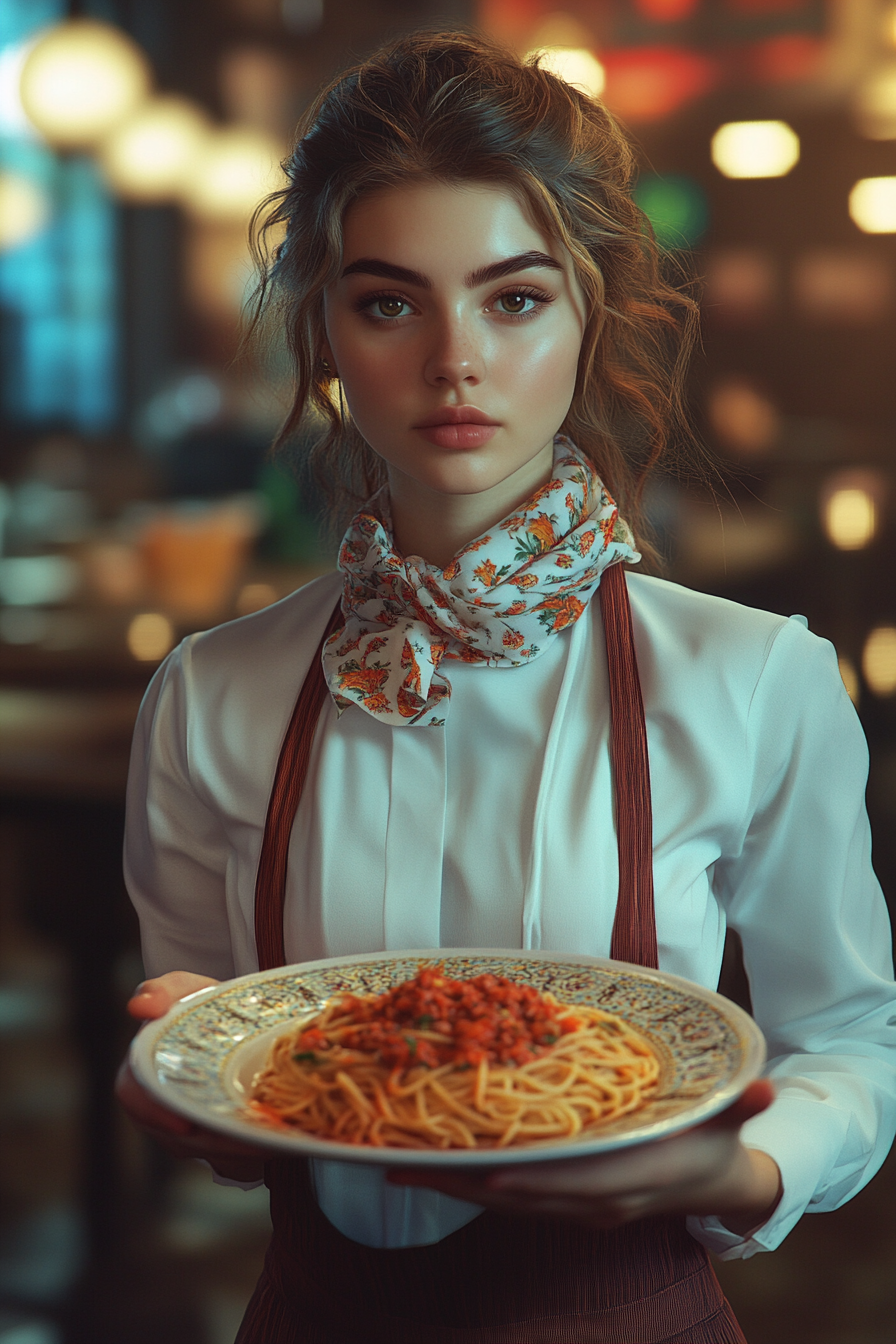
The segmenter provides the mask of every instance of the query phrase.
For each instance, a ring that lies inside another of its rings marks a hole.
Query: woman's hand
[[[460,1172],[408,1169],[390,1171],[389,1180],[396,1184],[426,1186],[504,1213],[564,1217],[604,1229],[657,1214],[716,1215],[733,1231],[745,1235],[765,1222],[780,1200],[781,1183],[778,1165],[763,1152],[746,1148],[739,1138],[741,1124],[770,1105],[775,1092],[767,1079],[752,1083],[731,1107],[708,1122],[670,1138],[596,1157]]]
[[[138,1082],[126,1056],[118,1073],[116,1092],[118,1099],[133,1121],[175,1156],[186,1158],[204,1158],[221,1176],[249,1183],[263,1178],[263,1157],[258,1149],[202,1128],[158,1103]],[[187,972],[173,972],[142,983],[128,1003],[128,1013],[141,1020],[153,1020],[162,1017],[174,1003],[198,990],[220,983],[214,979]]]

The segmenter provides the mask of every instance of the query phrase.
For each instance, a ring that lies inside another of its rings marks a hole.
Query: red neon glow
[[[645,17],[655,22],[662,23],[668,23],[677,22],[689,17],[696,11],[700,4],[700,0],[634,0],[635,8]]]
[[[827,53],[827,43],[820,38],[799,34],[786,34],[757,43],[745,53],[750,71],[760,80],[771,83],[781,83],[800,82],[812,79],[818,74],[821,63]]]
[[[527,40],[545,14],[547,0],[480,0],[477,17],[478,26],[485,31],[505,41]]]
[[[603,98],[611,109],[627,121],[650,121],[669,115],[710,90],[719,81],[720,73],[718,63],[695,51],[665,46],[632,48],[601,53],[601,60],[606,72],[606,83]]]

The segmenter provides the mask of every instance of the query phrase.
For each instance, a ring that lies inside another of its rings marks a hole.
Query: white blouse
[[[789,620],[629,572],[628,579],[647,722],[654,817],[654,867],[660,968],[716,988],[728,923],[740,933],[756,1018],[767,1038],[777,1100],[743,1127],[744,1142],[771,1155],[783,1172],[784,1196],[770,1221],[745,1240],[713,1218],[689,1219],[692,1233],[725,1259],[775,1247],[805,1211],[833,1209],[860,1190],[884,1160],[896,1128],[896,1009],[887,911],[871,866],[864,798],[868,751],[830,645]],[[520,668],[446,663],[453,703],[445,727],[388,727],[353,705],[338,717],[331,700],[324,705],[291,842],[284,930],[288,962],[367,951],[445,947],[537,948],[608,956],[619,879],[609,757],[606,661],[599,604],[594,601],[576,625],[552,639],[542,656]],[[138,721],[131,770],[125,860],[129,891],[140,916],[147,976],[181,968],[223,979],[255,971],[254,886],[267,804],[284,730],[342,582],[336,573],[315,581],[272,607],[183,641],[152,680]],[[425,1191],[385,1186],[377,1172],[341,1163],[315,1163],[317,1197],[331,1222],[367,1245],[407,1245],[436,1240],[475,1216],[477,1208]]]

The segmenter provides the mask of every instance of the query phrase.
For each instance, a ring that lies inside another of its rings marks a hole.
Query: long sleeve
[[[187,970],[225,980],[235,974],[225,889],[228,847],[219,816],[201,796],[190,772],[190,740],[187,723],[185,663],[191,658],[188,641],[171,654],[150,683],[139,714],[132,751],[127,794],[127,817],[124,860],[126,884],[140,920],[144,966],[148,977],[174,970]]]
[[[791,620],[777,635],[754,693],[747,722],[747,759],[752,763],[752,782],[741,848],[718,862],[713,887],[742,939],[755,1015],[769,1042],[768,1075],[778,1088],[774,1105],[743,1127],[743,1142],[772,1156],[782,1171],[784,1194],[771,1221],[745,1240],[727,1231],[717,1219],[692,1220],[692,1231],[724,1258],[744,1257],[778,1245],[804,1212],[834,1209],[860,1190],[880,1166],[892,1142],[896,1116],[896,1021],[889,921],[871,864],[869,827],[864,805],[868,753],[857,718],[840,680],[833,649]]]

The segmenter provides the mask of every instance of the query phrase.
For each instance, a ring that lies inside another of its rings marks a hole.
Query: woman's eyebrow
[[[468,274],[465,278],[466,287],[472,288],[500,279],[524,270],[539,268],[546,268],[563,271],[562,265],[547,254],[537,251],[529,251],[486,266]]]
[[[527,269],[544,268],[563,270],[561,264],[547,254],[537,251],[528,251],[490,264],[467,274],[465,281],[466,288],[474,288]],[[342,272],[342,278],[355,274],[364,274],[389,279],[426,290],[433,289],[432,281],[422,273],[377,258],[363,257],[349,264]]]

